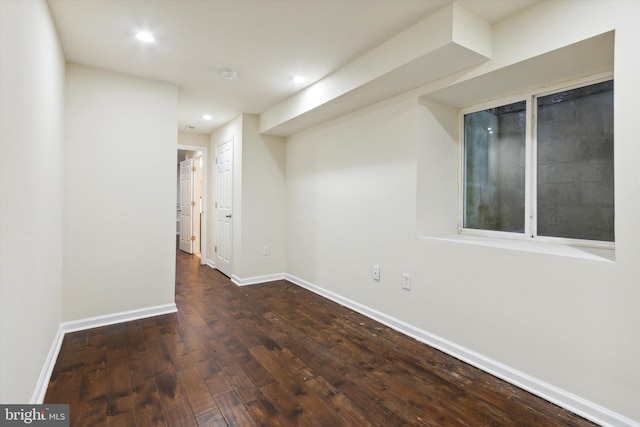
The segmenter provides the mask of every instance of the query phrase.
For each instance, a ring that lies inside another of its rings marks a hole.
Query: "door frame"
[[[207,234],[208,226],[207,228],[208,208],[208,147],[204,146],[189,145],[177,144],[176,154],[178,150],[190,151],[194,152],[198,151],[202,152],[202,183],[201,194],[202,200],[201,207],[202,211],[201,220],[201,227],[200,231],[201,237],[200,262],[201,265],[205,265],[207,258],[207,251],[208,247],[207,242]]]

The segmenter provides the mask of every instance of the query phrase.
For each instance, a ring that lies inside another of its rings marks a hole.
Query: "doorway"
[[[177,186],[176,213],[176,231],[178,250],[200,257],[200,264],[205,264],[207,259],[207,217],[206,212],[207,202],[206,198],[207,168],[207,147],[179,145],[177,152],[176,182]]]

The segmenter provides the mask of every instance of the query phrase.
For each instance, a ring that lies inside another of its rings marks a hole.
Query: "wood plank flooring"
[[[239,288],[212,268],[200,266],[198,258],[178,252],[176,297],[179,313],[78,332],[66,335],[48,388],[45,403],[70,403],[71,427],[106,426],[325,426],[594,426],[588,421],[345,308],[285,281]]]

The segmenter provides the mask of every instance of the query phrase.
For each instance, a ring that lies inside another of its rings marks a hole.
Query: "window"
[[[480,234],[524,236],[539,239],[563,239],[571,241],[614,242],[613,81],[609,80],[549,93],[534,94],[515,102],[477,111],[471,111],[463,115],[463,130],[464,134],[462,231]]]

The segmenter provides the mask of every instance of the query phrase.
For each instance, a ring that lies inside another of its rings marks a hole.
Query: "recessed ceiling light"
[[[305,82],[309,81],[309,77],[304,75],[296,75],[290,77],[290,80],[298,84],[307,83]]]
[[[219,70],[223,78],[229,80],[234,80],[238,77],[238,72],[236,70],[228,68],[223,68]]]
[[[213,116],[209,114],[204,114],[203,116],[202,114],[202,119],[208,121],[213,119]]]
[[[135,37],[139,40],[146,43],[152,43],[156,41],[155,37],[152,33],[148,31],[140,30],[135,33]]]

